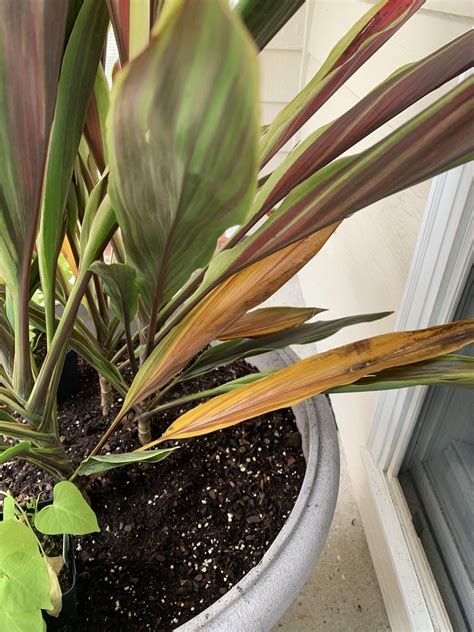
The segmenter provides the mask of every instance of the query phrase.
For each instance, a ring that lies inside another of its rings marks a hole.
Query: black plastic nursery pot
[[[57,398],[58,404],[63,403],[71,395],[78,391],[79,385],[78,354],[73,350],[69,350],[66,356],[61,376],[58,387]]]
[[[70,572],[70,586],[62,595],[62,608],[58,617],[54,617],[43,611],[43,618],[47,625],[47,630],[60,630],[64,627],[74,624],[77,618],[76,578],[76,567],[74,551],[74,543],[72,535],[63,535],[62,555]],[[45,500],[38,503],[40,509],[52,503],[52,500]]]
[[[77,616],[76,583],[76,569],[72,536],[68,535],[63,535],[63,556],[71,574],[71,584],[68,590],[63,593],[62,598],[62,608],[58,617],[54,617],[43,611],[43,618],[47,625],[47,630],[61,630],[63,627],[72,625],[76,622]]]
[[[69,349],[66,355],[58,386],[57,399],[58,404],[64,403],[68,398],[79,390],[80,381],[79,376],[79,370],[78,355],[76,351]],[[38,341],[35,345],[33,353],[36,361],[39,367],[42,363],[46,354],[46,345],[45,334],[35,329]]]

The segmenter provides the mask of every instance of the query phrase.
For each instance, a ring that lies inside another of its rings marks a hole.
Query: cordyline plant
[[[204,434],[292,404],[318,393],[375,390],[423,384],[473,385],[473,360],[451,353],[474,340],[474,321],[463,321],[418,331],[390,333],[336,348],[270,374],[258,373],[170,403],[161,401],[171,387],[242,358],[293,344],[315,342],[349,325],[373,320],[386,314],[368,314],[308,322],[318,310],[310,308],[257,308],[320,251],[346,217],[376,201],[468,161],[472,156],[473,77],[468,77],[392,133],[360,153],[346,154],[354,145],[416,101],[472,67],[473,35],[468,32],[429,56],[397,70],[342,116],[311,134],[268,176],[260,172],[276,153],[361,66],[422,6],[423,0],[384,0],[375,5],[340,41],[308,85],[264,129],[259,125],[257,54],[303,1],[239,0],[232,10],[224,0],[106,0],[1,0],[0,11],[0,275],[4,283],[0,299],[0,413],[0,461],[15,457],[30,460],[59,479],[96,473],[130,462],[163,460],[173,448],[153,449],[164,442]],[[124,398],[122,409],[94,450],[74,473],[57,432],[56,392],[68,348],[73,348],[99,372],[105,412],[111,387]],[[141,447],[129,454],[100,455],[106,439],[129,413],[137,418]],[[150,416],[194,398],[207,400],[175,420],[162,437],[150,437]],[[111,92],[105,77],[103,52],[110,20],[119,51]],[[38,368],[30,348],[30,329],[45,331],[48,353]],[[220,237],[232,226],[235,232],[222,248]],[[130,387],[124,379],[125,369],[134,375]]]

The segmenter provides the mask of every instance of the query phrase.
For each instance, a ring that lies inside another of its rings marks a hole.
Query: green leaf
[[[37,549],[35,554],[19,551],[0,551],[0,599],[1,609],[11,613],[18,613],[27,612],[37,608],[48,609],[52,607],[49,594],[49,578],[46,563]]]
[[[116,454],[92,456],[85,459],[81,464],[77,471],[78,475],[89,476],[87,475],[101,474],[112,469],[136,463],[146,462],[151,463],[158,463],[170,455],[176,448],[170,448],[172,449],[152,450],[154,451]]]
[[[84,0],[75,23],[65,51],[58,88],[58,93],[50,143],[41,221],[38,242],[40,270],[45,301],[48,343],[52,340],[54,322],[54,297],[57,260],[63,239],[65,207],[75,161],[84,126],[87,109],[94,84],[107,30],[108,16],[105,3],[94,0]]]
[[[11,632],[45,632],[46,630],[42,614],[40,609],[33,610],[28,612],[24,612],[10,613],[4,610],[0,604],[0,630]]]
[[[35,517],[34,522],[35,526],[41,533],[50,534],[60,534],[83,535],[93,532],[100,532],[96,517],[93,511],[84,499],[78,488],[72,483],[68,481],[63,481],[56,484],[53,491],[53,503],[41,509]]]
[[[177,0],[167,4],[158,21],[148,48],[121,71],[113,87],[107,127],[108,152],[111,166],[111,185],[109,189],[127,250],[127,262],[136,268],[141,293],[147,307],[155,312],[180,288],[194,270],[206,265],[215,250],[218,237],[228,228],[245,220],[255,191],[257,163],[257,70],[255,50],[247,33],[223,0]]]
[[[262,50],[267,44],[296,12],[304,3],[304,0],[281,0],[277,2],[274,0],[238,0],[231,5],[240,16],[249,30],[258,48]]]
[[[111,301],[111,307],[116,317],[123,323],[130,323],[136,315],[138,304],[138,289],[135,269],[128,265],[119,263],[106,264],[102,262],[95,262],[90,269],[102,279],[104,287]]]
[[[0,455],[0,464],[8,461],[14,458],[25,454],[29,452],[32,446],[31,441],[20,441],[19,443],[4,451]]]
[[[0,620],[3,612],[18,613],[26,612],[30,610],[51,607],[51,603],[49,599],[49,582],[47,569],[44,561],[39,551],[37,540],[31,528],[15,520],[5,520],[0,523]]]

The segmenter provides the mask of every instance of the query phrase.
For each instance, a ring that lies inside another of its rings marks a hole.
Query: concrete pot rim
[[[175,630],[182,632],[194,632],[203,630],[207,632],[265,632],[275,625],[299,592],[312,570],[324,545],[332,520],[336,503],[339,481],[339,451],[336,428],[332,411],[326,397],[318,396],[294,406],[293,410],[302,439],[307,465],[305,475],[299,495],[285,524],[259,563],[222,597],[201,613]],[[285,367],[299,359],[289,348],[282,351],[267,353],[248,360],[260,370]]]

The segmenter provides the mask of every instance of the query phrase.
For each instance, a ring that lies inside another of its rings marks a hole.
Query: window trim
[[[366,534],[390,621],[394,629],[434,631],[452,629],[448,616],[423,549],[413,526],[410,513],[397,476],[426,393],[426,387],[381,392],[377,398],[367,443],[362,449],[362,456],[368,480],[370,495],[365,513]],[[420,328],[452,320],[473,262],[472,164],[462,166],[434,178],[429,196],[395,330]]]

